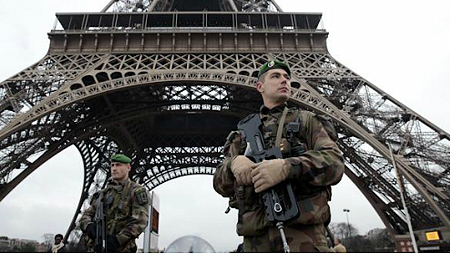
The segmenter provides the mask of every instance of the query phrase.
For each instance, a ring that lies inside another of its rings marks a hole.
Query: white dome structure
[[[196,252],[215,253],[215,251],[211,245],[205,240],[197,236],[189,235],[188,236],[184,236],[177,239],[170,244],[165,251],[165,252],[169,253],[174,252],[187,252],[185,253]]]

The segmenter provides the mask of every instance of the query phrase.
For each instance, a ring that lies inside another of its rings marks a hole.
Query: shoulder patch
[[[149,200],[148,199],[148,195],[146,190],[144,189],[146,188],[139,188],[141,189],[137,189],[135,193],[135,198],[138,203],[138,204],[143,205],[147,204]]]

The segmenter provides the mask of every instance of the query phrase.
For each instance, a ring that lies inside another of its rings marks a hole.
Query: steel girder
[[[170,11],[175,9],[179,11],[200,10],[205,9],[209,11],[234,11],[257,12],[278,11],[282,11],[281,9],[274,0],[219,0],[217,1],[201,0],[194,2],[178,0],[112,0],[103,8],[102,12],[112,11],[113,12],[138,12],[161,11]]]
[[[439,211],[448,217],[448,165],[449,139],[447,134],[342,65],[327,54],[310,53],[280,54],[146,54],[65,55],[48,55],[42,61],[2,83],[3,90],[19,91],[27,88],[25,95],[13,97],[4,92],[3,101],[13,101],[23,109],[18,113],[7,109],[2,112],[3,125],[0,131],[2,155],[1,179],[3,184],[1,191],[2,198],[38,166],[69,145],[76,145],[82,155],[85,166],[85,181],[79,205],[70,228],[73,237],[79,235],[75,223],[93,191],[101,186],[107,176],[107,156],[121,149],[135,158],[136,172],[133,176],[137,181],[146,184],[150,190],[166,181],[185,175],[214,173],[214,168],[220,160],[220,149],[227,131],[232,129],[239,118],[257,109],[260,101],[252,86],[255,71],[269,58],[288,61],[293,70],[293,90],[291,103],[332,117],[339,132],[339,144],[346,156],[347,174],[369,200],[392,233],[399,234],[406,227],[404,214],[399,199],[399,189],[392,170],[392,165],[387,152],[389,144],[396,148],[398,163],[405,178],[407,194],[413,225],[418,229],[445,224]],[[36,86],[28,87],[30,82],[35,81],[39,68],[41,72]],[[25,169],[22,173],[12,179],[15,169]],[[52,81],[38,82],[55,76],[56,71],[60,76]],[[41,155],[39,159],[30,162],[28,157]],[[220,127],[213,122],[222,122],[220,131],[212,131]],[[68,64],[77,67],[70,71]]]

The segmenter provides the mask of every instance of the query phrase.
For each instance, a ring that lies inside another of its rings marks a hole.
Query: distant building
[[[46,252],[48,249],[48,247],[42,243],[37,242],[39,241],[33,240],[23,239],[13,238],[9,238],[6,236],[0,236],[0,252],[9,252],[15,249],[22,249],[23,246],[29,245],[33,246],[35,248],[36,252]]]
[[[51,246],[49,247],[44,243],[39,243],[36,247],[36,251],[39,252],[47,252]]]
[[[11,247],[10,249],[10,241],[8,237],[4,236],[0,236],[0,252],[6,252],[10,251]]]
[[[34,246],[38,251],[40,243],[38,241],[34,240],[25,239],[11,238],[10,240],[10,244],[11,250],[16,247],[20,249],[21,248],[28,244]]]

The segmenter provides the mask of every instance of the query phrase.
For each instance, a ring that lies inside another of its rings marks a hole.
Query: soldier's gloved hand
[[[96,228],[96,224],[92,223],[90,223],[86,228],[85,232],[87,236],[91,239],[95,239],[97,230]]]
[[[282,181],[285,180],[288,175],[290,165],[286,160],[282,159],[274,159],[272,160],[265,160],[257,165],[251,172],[252,180],[255,190],[256,194],[257,193],[261,192],[271,187],[276,185]]]
[[[245,156],[243,155],[237,155],[233,160],[231,166],[231,170],[233,173],[235,177],[238,184],[243,185],[250,185],[252,184],[251,171],[252,169],[255,165],[255,163],[253,162]]]
[[[118,240],[117,240],[116,236],[112,235],[107,235],[107,252],[116,252],[120,245]]]
[[[96,252],[97,253],[104,252],[104,251],[101,244],[96,244],[93,249],[95,253]]]

